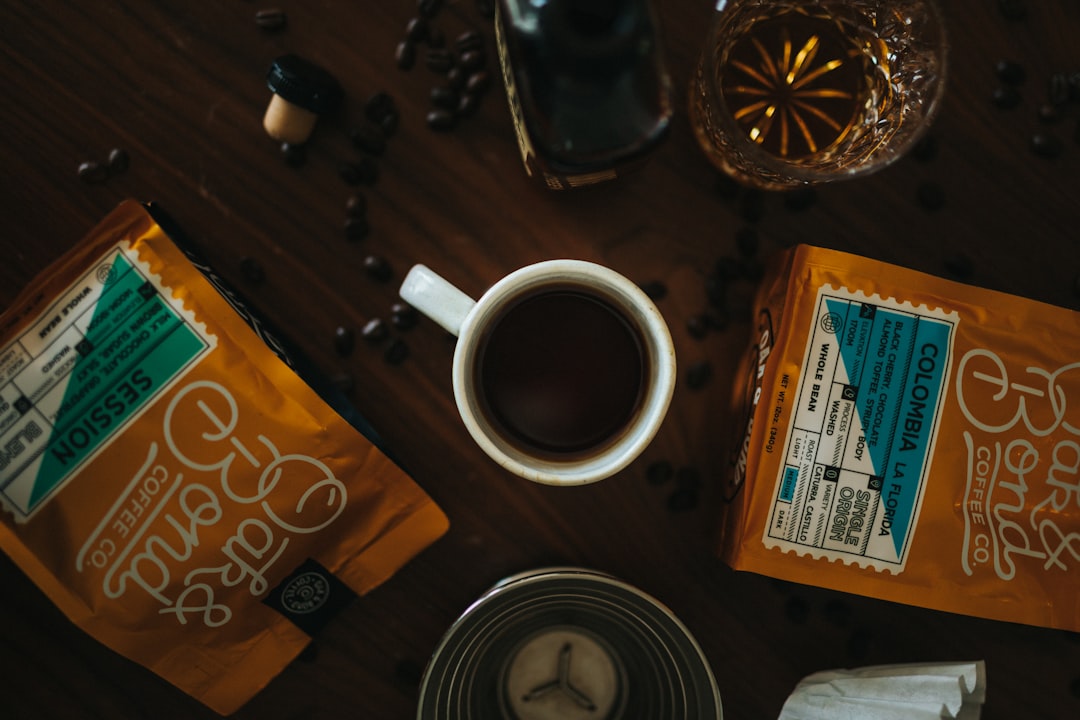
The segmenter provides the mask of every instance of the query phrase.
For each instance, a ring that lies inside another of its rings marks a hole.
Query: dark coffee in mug
[[[645,397],[650,370],[643,337],[636,324],[607,299],[586,288],[568,284],[553,284],[530,289],[511,301],[490,321],[478,346],[475,387],[479,389],[479,406],[491,425],[505,440],[527,453],[553,460],[574,460],[607,446],[627,427],[638,412]]]

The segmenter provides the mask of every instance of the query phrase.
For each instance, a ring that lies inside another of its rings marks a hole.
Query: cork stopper
[[[264,129],[273,139],[293,144],[301,144],[307,141],[319,116],[333,112],[341,105],[344,93],[339,83],[328,71],[294,54],[278,57],[272,64],[267,76],[267,85],[274,94],[267,108],[263,121]]]

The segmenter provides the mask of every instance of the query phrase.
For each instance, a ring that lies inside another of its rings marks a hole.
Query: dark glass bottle
[[[672,112],[671,84],[661,51],[659,29],[649,0],[499,0],[496,6],[496,36],[504,81],[526,172],[555,190],[596,183],[626,173],[667,136]]]

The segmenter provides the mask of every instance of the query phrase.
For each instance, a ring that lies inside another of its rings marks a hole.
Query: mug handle
[[[462,324],[477,302],[423,264],[418,263],[409,270],[399,290],[400,297],[455,336],[459,335]]]

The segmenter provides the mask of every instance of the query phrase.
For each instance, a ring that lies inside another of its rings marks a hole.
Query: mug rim
[[[588,484],[614,475],[635,460],[654,437],[666,415],[675,386],[675,352],[669,329],[655,304],[636,284],[612,269],[589,261],[560,259],[543,261],[522,267],[501,278],[479,298],[462,323],[454,354],[452,374],[454,394],[459,413],[469,433],[485,453],[508,471],[534,482],[557,486]],[[565,282],[577,283],[588,279],[587,287],[598,291],[640,329],[651,371],[642,406],[617,439],[600,451],[576,460],[560,461],[531,456],[498,439],[498,434],[484,421],[473,391],[473,364],[485,322],[497,316],[507,301],[532,288]]]

